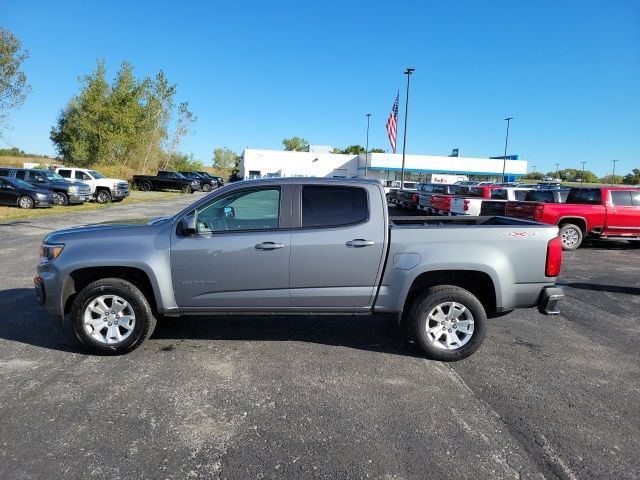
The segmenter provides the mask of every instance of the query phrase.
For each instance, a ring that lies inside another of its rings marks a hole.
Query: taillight
[[[419,195],[414,193],[412,196],[412,203],[416,204],[418,203]]]
[[[543,206],[537,206],[536,208],[535,206],[534,219],[536,220],[540,220],[542,217],[543,212],[544,208]]]
[[[468,211],[469,200],[464,200],[464,204],[463,209],[464,211]]]
[[[562,242],[560,237],[555,237],[548,242],[547,251],[545,271],[545,275],[548,277],[554,277],[558,276],[561,270],[562,260]]]

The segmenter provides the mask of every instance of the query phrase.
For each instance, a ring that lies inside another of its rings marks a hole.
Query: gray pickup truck
[[[50,233],[44,240],[34,282],[38,299],[63,326],[67,318],[80,342],[96,353],[124,353],[137,347],[153,332],[158,316],[234,314],[391,314],[430,359],[457,360],[472,354],[483,341],[486,319],[520,307],[535,307],[547,314],[558,313],[556,305],[564,293],[554,285],[561,266],[562,252],[557,227],[506,217],[405,217],[389,219],[383,186],[371,180],[278,178],[237,182],[216,190],[174,216],[137,224],[104,224],[71,228]]]

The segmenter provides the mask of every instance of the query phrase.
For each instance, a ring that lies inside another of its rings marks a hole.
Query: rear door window
[[[302,227],[307,228],[334,227],[354,224],[366,221],[368,217],[368,204],[367,193],[365,189],[357,187],[323,186],[303,186],[301,199],[302,207]]]
[[[72,174],[72,171],[67,169],[59,169],[57,173],[61,176],[65,178],[71,178]]]
[[[483,188],[477,187],[472,187],[469,192],[469,196],[472,197],[484,197],[484,192]]]
[[[20,171],[16,171],[16,173],[15,177],[19,179],[24,180],[26,179],[26,171],[22,170],[18,170]]]
[[[8,169],[0,169],[0,176],[6,176],[6,177],[10,176],[10,170]]]
[[[632,191],[617,191],[611,190],[611,198],[613,205],[618,206],[633,206],[632,195]]]
[[[601,204],[602,202],[601,189],[576,189],[571,190],[567,198],[566,203],[575,204]]]

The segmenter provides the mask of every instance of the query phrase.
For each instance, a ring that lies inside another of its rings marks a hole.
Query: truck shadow
[[[379,315],[369,316],[290,316],[286,315],[270,316],[257,316],[227,316],[164,318],[159,321],[148,346],[152,347],[153,340],[162,340],[162,350],[179,348],[178,344],[186,340],[283,342],[288,341],[305,342],[416,357],[422,356],[416,347],[404,341],[399,328],[392,317]],[[75,339],[68,324],[64,331],[59,330],[44,309],[39,305],[31,288],[18,288],[0,291],[0,339],[22,343],[48,349],[81,354],[86,352]],[[166,340],[175,340],[176,347],[170,341],[168,346]]]
[[[569,282],[570,283],[563,283],[560,285],[576,289],[602,292],[619,293],[631,295],[635,295],[640,296],[640,287],[630,287],[611,285],[596,284],[592,283],[574,282],[573,283]]]

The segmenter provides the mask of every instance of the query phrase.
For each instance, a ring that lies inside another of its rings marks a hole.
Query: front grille
[[[117,188],[120,189],[124,190],[128,189],[128,182],[120,182],[118,183],[117,184]]]
[[[90,195],[91,193],[91,188],[89,187],[83,187],[85,188],[79,187],[78,189],[78,193],[82,195]]]

